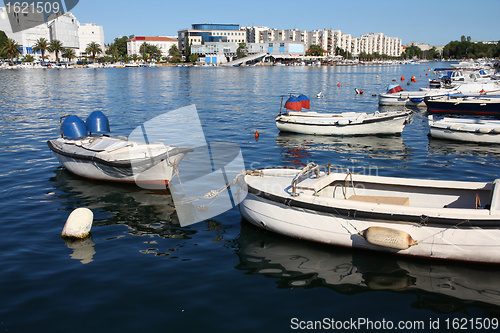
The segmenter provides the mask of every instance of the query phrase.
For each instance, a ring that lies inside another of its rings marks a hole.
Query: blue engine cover
[[[82,119],[75,115],[72,115],[65,118],[61,125],[61,133],[64,138],[71,139],[78,139],[87,136],[87,129],[85,124]]]
[[[109,133],[110,131],[110,127],[108,118],[100,111],[93,111],[88,117],[86,121],[86,125],[88,130],[91,134],[96,134]]]

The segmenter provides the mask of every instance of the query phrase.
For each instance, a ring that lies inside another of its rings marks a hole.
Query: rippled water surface
[[[499,147],[446,142],[428,138],[425,109],[415,109],[413,120],[399,137],[321,137],[278,133],[273,120],[279,111],[281,95],[291,92],[304,93],[310,97],[312,109],[319,111],[338,111],[373,112],[379,109],[376,95],[394,79],[416,75],[417,82],[403,88],[415,90],[426,85],[430,68],[448,65],[427,63],[420,65],[347,67],[146,68],[0,71],[0,213],[2,217],[0,225],[0,332],[281,332],[292,331],[294,321],[321,321],[325,318],[355,320],[424,322],[429,332],[431,320],[440,322],[440,330],[447,331],[446,320],[494,319],[500,316],[500,268],[405,259],[322,246],[290,239],[255,229],[242,219],[236,208],[214,218],[188,227],[179,226],[170,194],[126,185],[101,183],[76,177],[63,170],[45,142],[59,135],[59,118],[68,114],[76,114],[84,118],[95,110],[101,110],[109,117],[113,134],[127,135],[138,125],[168,111],[192,104],[196,105],[208,142],[228,142],[240,145],[247,168],[259,168],[281,165],[298,167],[313,161],[386,176],[490,181],[498,177]],[[59,237],[69,212],[78,207],[88,207],[95,213],[91,237],[83,242],[68,242]],[[363,95],[355,95],[355,88],[365,91]],[[314,98],[321,91],[326,97],[321,99]]]

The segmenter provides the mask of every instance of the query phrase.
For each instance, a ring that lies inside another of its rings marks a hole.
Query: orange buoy
[[[405,79],[405,77],[403,75],[401,78],[401,81],[404,81]]]
[[[363,94],[363,90],[359,90],[361,91],[358,93]]]
[[[340,87],[340,82],[336,85],[339,87]]]
[[[254,135],[256,139],[257,138],[260,136],[258,131],[256,131]]]

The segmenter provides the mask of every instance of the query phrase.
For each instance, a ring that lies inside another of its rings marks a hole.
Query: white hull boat
[[[193,150],[192,148],[171,146],[160,143],[145,143],[129,140],[124,137],[110,136],[106,134],[99,134],[87,135],[86,129],[78,121],[78,116],[70,116],[62,123],[61,130],[63,137],[47,141],[48,146],[55,154],[61,164],[69,171],[79,176],[95,180],[129,183],[135,183],[141,186],[163,189],[168,185],[177,166],[187,154]],[[66,135],[65,130],[71,134]]]
[[[351,112],[341,113],[337,114],[333,113],[301,112],[294,112],[290,111],[285,114],[279,115],[276,119],[276,124],[278,129],[283,132],[320,135],[369,135],[398,134],[402,132],[405,126],[409,121],[411,115],[411,111],[400,111],[376,112],[372,114]]]
[[[500,264],[500,181],[484,182],[444,181],[372,176],[331,172],[329,164],[324,172],[318,165],[310,164],[302,170],[286,169],[267,169],[248,171],[243,180],[249,193],[240,204],[240,211],[243,217],[251,223],[261,228],[291,237],[338,246],[370,250],[408,256],[485,263]]]
[[[322,113],[310,111],[300,111],[303,107],[309,110],[309,101],[306,96],[302,95],[298,97],[291,96],[285,104],[286,113],[280,113],[275,119],[277,128],[282,132],[286,132],[317,135],[373,135],[399,134],[403,131],[405,126],[410,120],[412,111],[408,110],[399,111],[375,112],[371,114],[365,113],[350,112],[338,113]]]
[[[433,116],[429,114],[428,120],[430,131],[430,135],[435,138],[442,139],[460,141],[479,143],[500,143],[500,120],[494,120],[471,119],[461,118],[443,118],[438,120],[434,120]]]
[[[424,97],[435,96],[443,96],[453,91],[453,89],[432,89],[424,91],[407,91],[402,89],[400,85],[389,85],[384,93],[379,94],[379,105],[384,106],[400,106],[421,107],[425,107],[426,105],[424,101]]]

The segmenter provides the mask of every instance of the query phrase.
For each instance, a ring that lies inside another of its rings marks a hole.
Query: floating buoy
[[[395,82],[397,80],[395,79],[391,80]]]
[[[403,75],[401,78],[401,81],[404,81],[405,79],[405,77]]]
[[[259,132],[257,131],[255,131],[254,137],[257,138],[260,136]]]
[[[339,87],[340,87],[340,82],[336,85]]]
[[[376,77],[377,78],[379,78],[378,74]]]
[[[362,94],[363,94],[363,90],[360,90],[359,93]]]
[[[370,227],[360,232],[360,235],[364,237],[367,242],[374,245],[395,249],[402,250],[408,249],[410,247],[419,244],[409,234],[403,231],[384,227]]]
[[[86,208],[77,208],[70,214],[63,228],[61,236],[71,238],[78,238],[82,239],[87,237],[90,232],[93,220],[93,213],[90,209]]]

